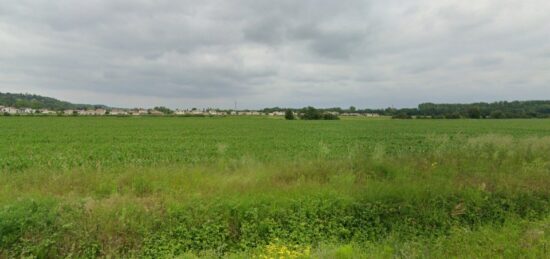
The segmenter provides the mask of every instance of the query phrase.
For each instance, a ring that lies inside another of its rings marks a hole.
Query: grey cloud
[[[294,1],[240,0],[183,1],[167,0],[94,0],[90,1],[4,0],[0,8],[0,91],[55,93],[59,99],[82,100],[76,93],[93,93],[94,103],[109,102],[117,106],[147,106],[165,101],[168,105],[181,105],[181,99],[193,104],[231,106],[235,99],[251,108],[270,106],[340,105],[366,107],[407,106],[426,101],[478,101],[500,99],[550,98],[550,90],[543,85],[550,80],[547,70],[549,65],[550,4],[542,0],[511,1],[481,0],[474,3],[454,0],[435,1],[425,0],[415,1],[393,0],[384,1],[354,0],[345,1],[319,0]],[[132,96],[136,98],[118,98],[114,96]]]

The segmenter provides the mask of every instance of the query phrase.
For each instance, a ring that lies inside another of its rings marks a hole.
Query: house
[[[40,109],[39,112],[40,114],[47,115],[52,115],[56,114],[56,112],[48,109]]]
[[[176,115],[186,115],[187,113],[187,111],[185,110],[176,109],[174,113]]]
[[[75,111],[71,109],[67,110],[64,110],[63,113],[65,115],[73,115]]]
[[[199,110],[192,110],[190,113],[190,114],[195,115],[203,115],[203,112]]]
[[[138,111],[138,115],[147,115],[148,113],[148,111],[144,109],[139,109]]]
[[[27,114],[31,114],[35,113],[35,110],[30,108],[22,108],[24,109],[20,109],[20,113]]]
[[[80,115],[86,116],[95,115],[95,111],[93,110],[79,110],[78,113]]]
[[[104,109],[96,109],[94,112],[95,115],[97,115],[101,116],[106,114],[106,110]]]
[[[206,113],[208,113],[208,115],[213,116],[218,116],[223,115],[222,112],[219,112],[215,110],[210,110]]]
[[[128,114],[125,110],[119,109],[112,109],[109,114],[112,115],[126,115]]]
[[[130,114],[134,116],[147,115],[148,113],[148,111],[144,109],[135,109],[131,111]]]
[[[160,111],[156,110],[151,110],[150,109],[149,114],[159,116],[164,115],[164,113]]]
[[[1,111],[3,113],[13,114],[17,114],[19,111],[19,110],[13,107],[3,107]]]

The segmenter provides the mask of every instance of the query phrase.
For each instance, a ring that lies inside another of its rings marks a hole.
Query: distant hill
[[[75,104],[69,102],[63,101],[58,100],[54,98],[31,94],[25,94],[3,93],[0,92],[0,106],[6,106],[20,108],[47,109],[56,110],[79,109],[86,109],[109,108],[104,105]]]

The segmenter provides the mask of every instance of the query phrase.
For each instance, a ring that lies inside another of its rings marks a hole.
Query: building
[[[47,115],[55,115],[56,113],[57,112],[47,109],[40,109],[39,112],[40,114]]]
[[[102,116],[106,114],[107,111],[104,109],[97,109],[93,112],[95,113],[94,115]]]
[[[36,112],[34,109],[28,108],[22,108],[21,110],[20,108],[20,113],[27,114],[32,114]]]
[[[285,112],[281,111],[274,111],[276,112],[272,112],[267,115],[271,116],[284,116],[285,114]]]
[[[12,115],[20,113],[19,112],[19,110],[13,107],[5,107],[1,108],[1,110],[2,113],[7,113]]]
[[[151,110],[150,109],[149,114],[158,116],[163,115],[164,115],[164,113],[160,111],[156,110],[152,109],[154,110]]]
[[[185,110],[176,109],[174,113],[176,115],[185,115],[189,113]]]
[[[128,115],[128,112],[124,110],[120,109],[112,109],[109,114],[112,115]]]

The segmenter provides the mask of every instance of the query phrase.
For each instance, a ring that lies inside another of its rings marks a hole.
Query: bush
[[[285,113],[285,119],[288,120],[294,120],[295,118],[295,116],[292,110],[288,109],[290,110],[286,110]]]
[[[324,113],[323,116],[323,120],[338,120],[340,119],[337,115],[329,113]]]
[[[324,113],[321,111],[310,106],[305,108],[301,110],[300,118],[304,120],[339,120],[339,118],[337,115],[329,113]]]

